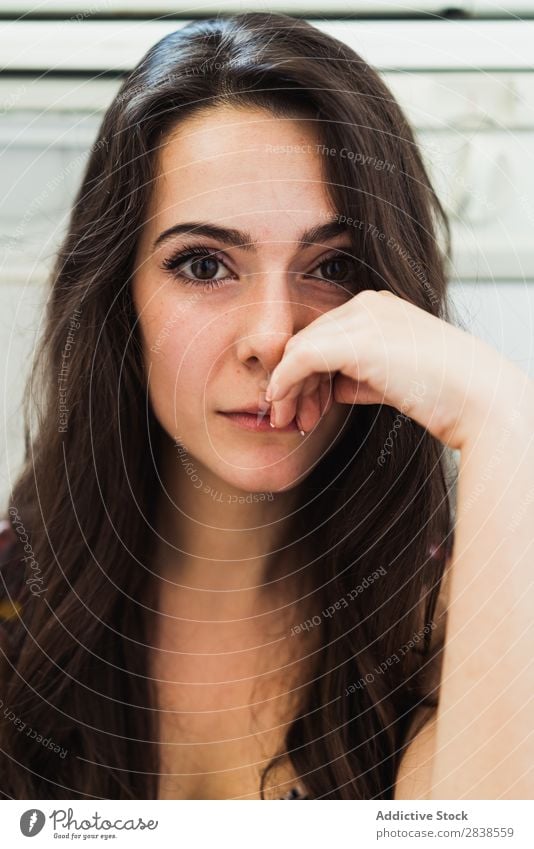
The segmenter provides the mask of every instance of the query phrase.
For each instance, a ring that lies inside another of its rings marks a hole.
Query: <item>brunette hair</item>
[[[155,608],[154,575],[146,568],[158,485],[154,462],[162,432],[149,406],[137,321],[130,290],[136,244],[153,187],[157,148],[182,118],[221,105],[263,107],[280,119],[300,116],[312,121],[325,147],[340,154],[323,157],[325,187],[339,216],[376,227],[351,227],[351,253],[358,263],[361,289],[388,289],[432,314],[450,321],[446,292],[449,227],[405,115],[378,73],[347,45],[292,16],[254,12],[194,21],[161,39],[128,74],[105,115],[90,155],[53,271],[44,332],[28,393],[25,465],[10,495],[9,517],[16,539],[2,570],[4,595],[17,607],[4,626],[2,702],[11,712],[0,716],[0,774],[4,798],[156,798],[159,761],[154,693],[147,675],[148,615]],[[287,753],[313,798],[392,799],[400,756],[415,732],[414,718],[435,707],[443,627],[436,606],[452,535],[452,503],[447,451],[428,431],[386,404],[354,407],[344,434],[302,483],[300,508],[282,549],[306,538],[315,558],[308,564],[321,631],[320,668],[286,738]],[[6,574],[28,575],[28,562],[39,570],[39,582],[26,580],[15,603]],[[68,752],[64,757],[37,736],[16,732],[13,716]]]

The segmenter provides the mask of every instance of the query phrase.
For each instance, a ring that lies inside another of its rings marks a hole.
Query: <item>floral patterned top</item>
[[[0,520],[0,574],[4,580],[0,584],[0,632],[4,631],[1,623],[17,617],[21,609],[21,601],[19,600],[24,572],[17,554],[17,538],[9,520]]]

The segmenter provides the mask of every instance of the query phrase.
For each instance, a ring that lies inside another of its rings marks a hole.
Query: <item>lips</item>
[[[226,414],[252,414],[256,415],[260,413],[263,414],[270,414],[270,404],[263,407],[259,407],[255,405],[245,407],[228,411],[220,411]]]
[[[259,411],[257,407],[250,411],[220,411],[220,414],[235,425],[248,430],[268,432],[272,434],[298,430],[295,418],[287,425],[281,428],[272,428],[270,424],[270,407]]]

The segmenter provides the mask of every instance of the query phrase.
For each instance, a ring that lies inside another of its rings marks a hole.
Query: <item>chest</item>
[[[236,798],[259,799],[261,773],[273,756],[285,753],[285,737],[311,682],[314,660],[304,644],[254,628],[229,626],[222,623],[182,627],[161,623],[151,656],[150,671],[157,697],[160,765],[160,798]],[[266,798],[279,798],[294,784],[297,777],[288,758],[284,756],[269,778]]]

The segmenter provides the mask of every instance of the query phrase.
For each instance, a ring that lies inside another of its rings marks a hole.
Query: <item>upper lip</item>
[[[270,405],[263,406],[259,406],[256,404],[242,407],[238,409],[230,410],[224,410],[220,412],[227,413],[246,413],[250,414],[267,413],[270,409]]]

